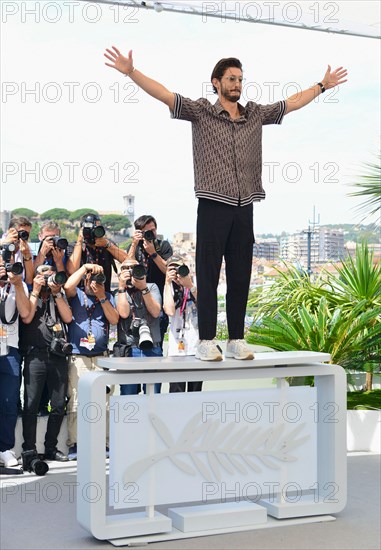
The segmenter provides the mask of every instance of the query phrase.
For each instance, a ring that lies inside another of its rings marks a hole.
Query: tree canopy
[[[71,212],[69,216],[69,220],[72,221],[79,221],[82,216],[88,213],[99,215],[98,211],[95,210],[91,208],[82,208]]]
[[[119,230],[125,229],[131,226],[129,219],[124,215],[113,214],[109,214],[101,217],[102,225],[108,230],[112,232],[121,231]]]
[[[62,208],[54,208],[43,212],[40,216],[41,220],[52,220],[56,221],[58,220],[69,219],[70,213],[70,211]]]
[[[38,213],[30,209],[21,207],[12,210],[12,217],[16,217],[21,216],[29,218],[37,217],[38,215]]]

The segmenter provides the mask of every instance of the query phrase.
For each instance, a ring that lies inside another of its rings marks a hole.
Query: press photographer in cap
[[[0,461],[6,469],[11,468],[18,465],[18,461],[13,449],[15,445],[15,429],[17,421],[19,396],[20,392],[20,371],[21,359],[19,351],[19,318],[24,319],[29,315],[30,310],[29,293],[26,285],[22,280],[22,273],[23,269],[21,264],[17,265],[14,261],[14,254],[9,249],[9,243],[0,244]],[[9,473],[6,471],[0,470],[0,473]]]
[[[169,318],[169,330],[168,357],[173,356],[184,356],[195,355],[199,338],[198,331],[197,302],[197,289],[193,282],[189,269],[180,255],[175,255],[167,260],[167,269],[165,286],[164,291],[164,303],[163,307]],[[186,382],[178,382],[176,383],[170,383],[169,392],[181,392],[186,391]],[[200,391],[202,388],[202,382],[187,382],[187,391]]]
[[[73,275],[83,264],[94,264],[102,266],[106,278],[105,285],[105,290],[110,291],[111,284],[112,268],[117,272],[115,260],[121,262],[127,257],[127,253],[116,245],[113,241],[105,237],[106,231],[102,224],[99,215],[90,212],[81,217],[81,226],[76,243],[68,261],[66,267],[68,275]]]
[[[102,266],[90,263],[86,263],[70,276],[65,285],[65,289],[72,311],[73,319],[68,328],[68,336],[73,348],[69,361],[69,372],[68,395],[69,399],[67,407],[69,460],[77,460],[77,420],[78,398],[78,385],[79,379],[84,372],[102,370],[96,363],[96,357],[108,355],[109,326],[118,324],[119,315],[115,307],[114,298],[110,292],[106,290],[106,277]],[[106,456],[108,452],[107,445],[108,435],[106,435]],[[82,283],[82,288],[78,287]]]
[[[128,351],[127,355],[134,357],[162,357],[160,325],[160,317],[162,301],[160,291],[155,283],[146,283],[146,269],[134,259],[127,259],[122,263],[119,278],[119,286],[117,291],[117,307],[120,317],[118,325],[118,345],[127,345]],[[140,390],[140,384],[122,384],[120,395],[131,395],[138,394]],[[161,384],[155,384],[155,393],[160,393]]]
[[[68,356],[72,350],[67,338],[67,325],[72,319],[72,313],[62,289],[67,277],[65,272],[56,272],[52,266],[42,265],[36,267],[36,275],[33,281],[33,289],[30,295],[30,314],[20,322],[20,349],[24,359],[24,372],[23,443],[23,459],[24,469],[43,475],[49,469],[38,462],[36,443],[37,413],[43,389],[46,381],[51,407],[45,437],[45,460],[53,460],[63,462],[68,460],[67,456],[56,447],[61,426],[65,411],[65,400],[67,391],[68,369]]]

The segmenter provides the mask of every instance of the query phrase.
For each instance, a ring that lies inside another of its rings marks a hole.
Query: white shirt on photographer
[[[17,316],[16,321],[10,325],[3,324],[0,318],[0,336],[1,340],[11,347],[18,348],[19,338],[19,316]],[[16,309],[16,295],[14,286],[11,284],[8,292],[9,283],[5,283],[4,287],[0,287],[0,298],[2,302],[7,292],[9,293],[5,300],[5,317],[7,321],[11,320]],[[25,283],[22,284],[26,295],[29,295],[27,287]]]

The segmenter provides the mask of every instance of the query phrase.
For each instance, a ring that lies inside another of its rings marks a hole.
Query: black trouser
[[[23,447],[24,450],[36,450],[36,438],[37,416],[40,401],[45,382],[47,384],[51,408],[48,420],[47,429],[45,436],[45,450],[47,453],[55,450],[65,410],[65,398],[67,393],[68,375],[68,368],[67,359],[50,353],[49,349],[42,349],[34,348],[24,357],[24,398],[23,421],[23,436],[24,440]]]
[[[229,339],[242,339],[244,335],[244,324],[251,273],[254,237],[253,232],[253,204],[244,207],[232,206],[219,202],[200,198],[198,208],[196,256],[197,298],[199,333],[200,339],[211,340],[216,336],[217,312],[217,290],[221,268],[222,258],[225,257],[227,291],[226,298],[226,308]]]
[[[185,392],[186,390],[186,383],[187,385],[187,390],[188,392],[197,391],[201,391],[202,389],[202,382],[179,382],[175,383],[170,383],[169,387],[169,391],[170,393],[179,392]]]

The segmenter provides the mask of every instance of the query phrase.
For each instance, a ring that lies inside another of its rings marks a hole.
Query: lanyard
[[[89,308],[88,303],[88,298],[85,292],[84,293],[84,303],[86,310],[89,323],[89,333],[92,333],[92,316],[98,302],[98,300],[95,296],[95,301]]]
[[[186,307],[186,304],[188,300],[189,293],[189,289],[187,287],[184,292],[183,300],[181,305],[180,308],[180,314],[182,315]]]

